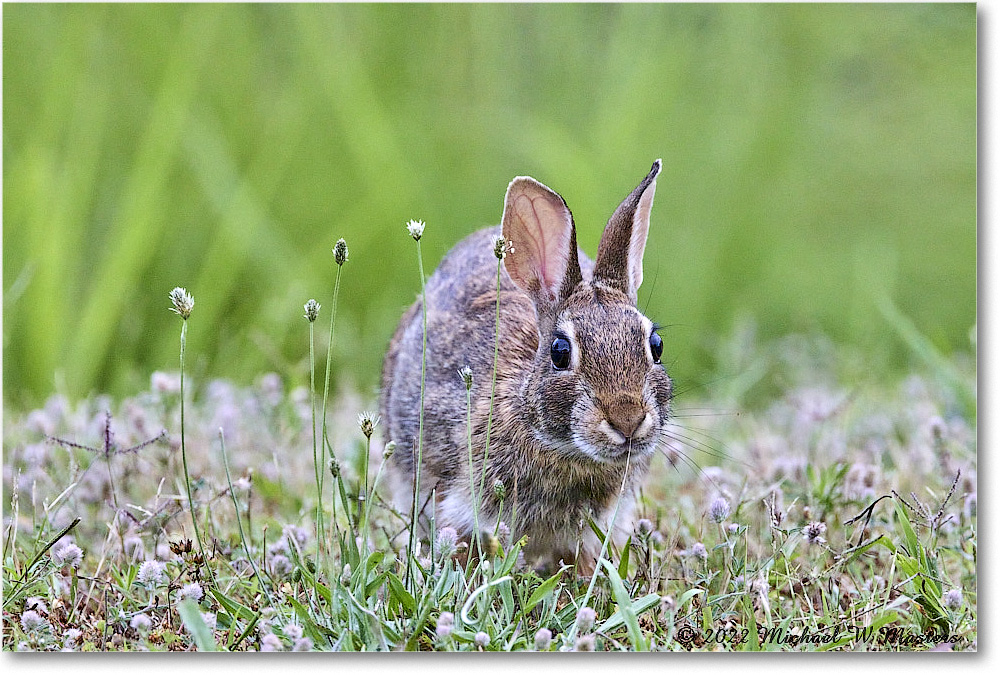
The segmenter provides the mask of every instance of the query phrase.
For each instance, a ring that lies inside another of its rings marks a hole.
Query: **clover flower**
[[[288,557],[282,554],[272,555],[270,559],[271,568],[274,574],[278,576],[283,576],[289,574],[294,567]]]
[[[64,649],[71,649],[77,645],[83,634],[82,631],[76,628],[68,628],[63,635],[63,645]]]
[[[266,652],[283,651],[284,646],[280,638],[273,633],[267,633],[260,638],[261,647],[259,651]]]
[[[730,513],[730,504],[725,498],[720,496],[715,499],[711,504],[709,510],[710,519],[717,523],[720,523],[728,517]]]
[[[150,617],[142,612],[132,617],[130,623],[130,627],[139,633],[144,634],[148,633],[152,626],[152,621]]]
[[[806,525],[803,531],[807,541],[811,544],[821,545],[827,541],[823,535],[826,533],[827,528],[826,524],[820,521],[812,521]]]
[[[186,584],[180,591],[180,598],[185,599],[189,598],[198,603],[203,598],[204,594],[203,590],[200,584],[196,582]]]
[[[436,624],[436,633],[439,638],[444,639],[451,635],[454,625],[454,615],[450,612],[442,612],[439,617]]]
[[[34,610],[27,610],[21,614],[20,621],[23,631],[28,634],[38,633],[47,629],[49,625],[47,620]]]
[[[165,576],[165,564],[156,560],[149,560],[142,563],[137,575],[137,580],[144,586],[150,589],[162,582]]]
[[[60,566],[68,566],[72,568],[78,568],[82,561],[83,553],[78,545],[71,543],[66,543],[61,546],[53,550],[52,555],[53,561]]]
[[[690,553],[694,556],[703,560],[707,560],[708,555],[707,550],[704,544],[700,542],[696,542],[691,546]]]
[[[550,648],[552,637],[552,632],[547,628],[541,628],[535,633],[534,641],[535,649],[539,651],[546,651]]]
[[[457,550],[458,534],[455,528],[448,526],[439,530],[436,539],[437,555],[440,560],[448,560]]]

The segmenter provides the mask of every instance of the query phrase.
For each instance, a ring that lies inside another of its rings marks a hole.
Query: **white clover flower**
[[[546,651],[551,647],[552,633],[548,628],[541,628],[536,633],[534,639],[535,649],[539,651]]]
[[[305,545],[308,540],[309,532],[305,528],[291,524],[287,524],[282,529],[283,536],[290,542],[294,540],[300,547]]]
[[[200,584],[196,582],[186,584],[180,591],[180,598],[183,599],[189,598],[198,603],[203,598],[204,594],[203,590]]]
[[[451,635],[454,627],[454,615],[450,612],[442,612],[439,617],[436,624],[436,633],[439,638],[444,639]]]
[[[143,613],[134,615],[130,622],[131,628],[142,634],[148,633],[152,626],[152,622],[149,616]]]
[[[827,541],[823,535],[826,533],[827,527],[824,522],[814,521],[807,524],[803,530],[803,532],[807,540],[811,544],[823,544]]]
[[[72,650],[73,647],[77,645],[83,634],[82,631],[76,628],[68,628],[63,635],[63,647]]]
[[[25,607],[38,611],[43,614],[48,614],[49,612],[48,608],[43,598],[39,596],[32,596],[27,599]]]
[[[302,637],[294,641],[292,649],[293,652],[307,652],[312,650],[313,643],[311,639],[307,637]]]
[[[596,643],[596,639],[593,634],[580,636],[576,641],[574,650],[578,652],[591,652],[595,651]]]
[[[957,610],[962,607],[963,601],[962,591],[959,589],[952,589],[943,594],[942,598],[944,606],[952,610]]]
[[[294,640],[296,640],[302,637],[303,633],[302,627],[295,624],[286,624],[282,629],[282,631],[287,638]]]
[[[438,531],[436,542],[437,549],[436,553],[439,560],[445,560],[451,557],[457,550],[458,534],[454,527],[447,526]]]
[[[267,633],[260,638],[260,645],[261,643],[260,651],[265,652],[283,651],[284,646],[280,638],[273,633]]]
[[[419,241],[424,231],[425,223],[419,220],[411,220],[406,223],[407,230],[410,235],[415,241]]]
[[[487,647],[490,643],[490,638],[488,634],[482,631],[480,631],[475,634],[474,641],[477,647],[483,648]]]
[[[165,563],[155,560],[147,560],[141,565],[137,575],[137,581],[147,588],[150,589],[162,582],[165,576]]]
[[[716,523],[720,523],[728,517],[730,513],[730,503],[722,496],[718,497],[711,503],[709,511],[710,518]]]
[[[21,614],[20,621],[23,631],[28,634],[32,634],[46,630],[49,625],[47,620],[34,610],[27,610]]]
[[[690,554],[702,560],[707,560],[708,555],[707,550],[704,544],[700,542],[695,542],[692,546],[690,550]]]
[[[596,620],[596,611],[587,605],[578,611],[577,616],[577,622],[579,630],[583,632],[589,631],[593,626]]]
[[[289,558],[281,554],[271,556],[270,560],[271,568],[274,574],[278,576],[283,576],[288,574],[293,570],[293,566]]]

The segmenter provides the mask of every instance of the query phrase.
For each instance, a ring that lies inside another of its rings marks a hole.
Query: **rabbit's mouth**
[[[608,423],[602,422],[597,428],[589,433],[574,433],[574,443],[577,450],[596,462],[608,464],[625,463],[629,457],[636,458],[652,454],[655,448],[660,435],[651,421],[649,425],[649,430],[643,435],[634,434],[632,438],[627,438],[612,428],[608,429],[601,428]]]

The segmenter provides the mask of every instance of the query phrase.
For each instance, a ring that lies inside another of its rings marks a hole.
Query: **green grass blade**
[[[614,597],[627,627],[632,646],[637,651],[648,651],[648,645],[638,623],[638,619],[631,600],[615,567],[607,560],[601,560],[606,569]]]
[[[208,652],[218,651],[213,632],[204,621],[199,606],[192,599],[186,599],[178,604],[178,611],[184,625],[192,636],[199,651]]]

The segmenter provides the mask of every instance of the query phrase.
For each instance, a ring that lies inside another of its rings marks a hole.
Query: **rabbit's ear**
[[[656,178],[661,169],[661,160],[657,158],[648,174],[639,185],[619,206],[610,219],[600,241],[593,274],[593,281],[619,289],[628,295],[632,301],[636,302],[638,289],[643,280],[642,260],[648,234],[650,213],[656,186]]]
[[[512,280],[530,295],[541,312],[551,312],[582,279],[578,258],[575,228],[571,212],[560,195],[530,177],[517,177],[509,184],[506,195],[502,224],[503,235],[513,249],[505,256],[505,266]]]

